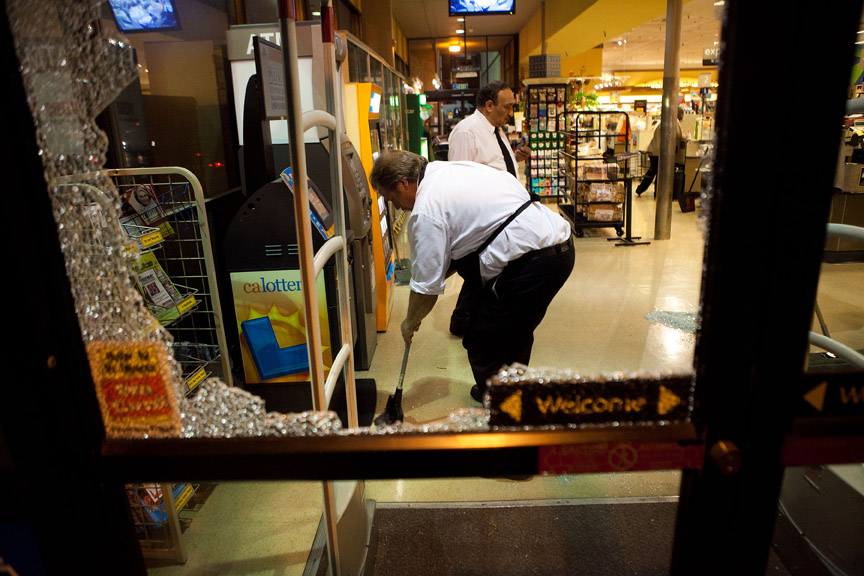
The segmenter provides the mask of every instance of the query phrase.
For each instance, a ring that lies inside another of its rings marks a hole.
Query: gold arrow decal
[[[658,415],[664,415],[668,413],[682,402],[681,398],[661,384],[657,410]]]
[[[822,412],[827,389],[827,381],[824,381],[804,395],[805,400],[820,412]]]
[[[500,404],[500,409],[512,417],[514,421],[521,422],[522,406],[522,394],[521,390],[510,396]]]

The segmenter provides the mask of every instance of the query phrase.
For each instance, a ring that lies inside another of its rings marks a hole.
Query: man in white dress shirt
[[[458,123],[448,137],[448,161],[471,161],[480,163],[502,171],[508,172],[517,178],[517,163],[528,159],[531,149],[527,146],[521,147],[514,153],[509,144],[509,139],[503,128],[509,121],[513,113],[515,98],[512,89],[504,82],[496,81],[488,84],[479,90],[476,97],[474,113]],[[464,335],[467,321],[479,288],[463,278],[463,285],[456,305],[451,317],[450,332],[458,336]]]
[[[488,379],[503,366],[516,362],[529,364],[534,331],[544,317],[547,307],[571,273],[574,261],[570,226],[563,218],[540,203],[514,178],[504,172],[473,162],[428,162],[420,156],[401,149],[381,154],[375,163],[369,179],[378,194],[402,209],[411,211],[407,227],[412,259],[411,290],[406,318],[401,325],[402,336],[408,344],[444,290],[446,277],[457,267],[467,276],[473,267],[480,289],[463,341],[475,380],[470,396],[480,402]]]

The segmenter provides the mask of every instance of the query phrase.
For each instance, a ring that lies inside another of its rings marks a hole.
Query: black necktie
[[[507,146],[501,137],[498,128],[494,128],[494,132],[501,150],[506,164],[507,170],[510,173],[516,178],[516,172],[511,153],[509,151]]]

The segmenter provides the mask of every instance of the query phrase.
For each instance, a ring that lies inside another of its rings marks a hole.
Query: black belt
[[[532,251],[523,255],[513,262],[523,262],[554,255],[561,254],[573,248],[572,237],[566,241],[556,245]]]

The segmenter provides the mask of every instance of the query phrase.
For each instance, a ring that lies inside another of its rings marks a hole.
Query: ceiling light
[[[314,11],[311,13],[313,17],[320,17],[320,12],[318,11]]]
[[[456,34],[464,34],[465,32],[465,30],[463,29],[457,29],[456,32]]]
[[[725,2],[724,0],[714,1],[714,6],[722,6],[726,3]]]
[[[457,44],[451,44],[449,47],[449,51],[455,53],[460,52],[461,50],[461,46]]]
[[[464,17],[458,17],[457,20],[459,22],[463,22],[465,21]]]

